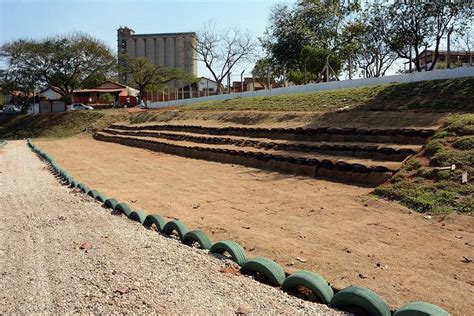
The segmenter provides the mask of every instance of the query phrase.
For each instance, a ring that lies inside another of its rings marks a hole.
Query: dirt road
[[[474,243],[474,218],[466,216],[433,216],[430,220],[399,205],[368,197],[369,189],[312,179],[288,176],[245,167],[184,158],[85,138],[73,138],[64,140],[37,142],[75,176],[93,188],[126,202],[133,207],[179,219],[194,229],[202,229],[209,233],[212,240],[233,239],[241,243],[251,256],[264,255],[277,261],[288,271],[307,269],[320,273],[334,286],[342,288],[352,284],[369,287],[377,292],[393,307],[398,307],[408,302],[421,300],[439,305],[454,314],[463,315],[474,309],[474,304],[471,298],[474,291],[474,263],[465,263],[463,255],[472,259]]]
[[[237,276],[218,272],[226,263],[211,256],[203,251],[185,246],[173,239],[163,237],[124,217],[112,215],[90,198],[60,185],[43,163],[33,154],[24,141],[10,141],[6,147],[0,150],[0,314],[62,313],[127,313],[190,314],[235,314],[237,310],[259,313],[314,314],[321,313],[333,315],[339,314],[325,306],[303,301],[243,276]]]

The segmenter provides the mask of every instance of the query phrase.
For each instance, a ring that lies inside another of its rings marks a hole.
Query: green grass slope
[[[399,84],[397,83],[367,87],[333,90],[266,97],[240,98],[224,101],[212,101],[196,103],[179,108],[183,110],[254,110],[277,111],[331,111],[343,108],[356,108],[362,110],[390,110],[394,111],[417,110],[437,112],[452,111],[474,111],[474,77],[467,78],[429,81]]]
[[[446,213],[456,212],[474,215],[474,186],[471,180],[466,184],[461,184],[461,176],[463,172],[468,172],[468,178],[474,174],[474,114],[464,114],[462,115],[454,115],[448,118],[445,125],[429,142],[422,153],[410,159],[398,173],[392,178],[390,182],[376,188],[375,193],[379,196],[397,201],[406,206],[419,212]],[[456,165],[456,171],[435,169],[437,167],[449,166],[452,164]]]

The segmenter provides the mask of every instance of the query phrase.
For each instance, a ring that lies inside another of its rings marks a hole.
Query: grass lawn
[[[423,152],[409,160],[399,172],[388,183],[376,188],[375,193],[379,196],[398,201],[408,207],[421,212],[444,213],[456,212],[474,215],[474,186],[472,182],[472,177],[474,173],[474,114],[464,114],[450,116],[445,125],[425,147]],[[432,167],[440,167],[449,166],[456,163],[456,170],[438,170]],[[469,183],[461,184],[461,176],[463,172],[468,172]]]
[[[366,87],[323,91],[319,92],[301,93],[267,97],[241,98],[224,101],[212,101],[196,103],[179,108],[183,110],[244,110],[299,111],[330,111],[345,108],[357,108],[371,110],[412,110],[435,111],[474,111],[474,78],[462,78],[457,79],[429,81],[399,84],[398,83]]]

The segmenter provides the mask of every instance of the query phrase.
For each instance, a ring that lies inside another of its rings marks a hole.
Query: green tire
[[[72,179],[70,185],[71,188],[75,188],[77,187],[79,183],[76,181],[78,180]]]
[[[118,211],[124,214],[128,217],[129,217],[132,212],[128,205],[129,204],[124,203],[120,203],[116,205],[114,209],[116,211]]]
[[[88,195],[95,199],[96,199],[96,198],[99,193],[95,190],[91,190],[86,194]]]
[[[161,233],[168,235],[170,235],[175,230],[178,235],[180,240],[182,241],[185,235],[188,231],[187,226],[186,228],[185,224],[178,220],[172,220],[165,224]]]
[[[449,316],[449,313],[443,309],[435,305],[423,302],[413,302],[405,305],[395,312],[393,316]]]
[[[88,186],[84,185],[83,185],[81,189],[81,193],[82,192],[86,194],[88,194],[91,190]]]
[[[272,285],[277,286],[281,286],[285,279],[285,274],[282,267],[273,261],[267,258],[263,257],[257,257],[247,261],[243,266],[242,264],[241,272],[245,274],[253,274],[258,273],[271,283]]]
[[[197,243],[199,244],[201,249],[205,249],[207,250],[211,248],[212,244],[211,240],[209,238],[203,231],[199,230],[193,230],[185,234],[182,242],[187,245],[192,245],[193,243]]]
[[[105,203],[106,200],[108,200],[108,197],[99,193],[98,195],[94,198],[98,201],[102,203]]]
[[[82,189],[84,186],[84,184],[82,183],[77,183],[77,186],[76,186],[79,190],[83,190]]]
[[[245,264],[247,260],[243,247],[239,245],[239,244],[231,240],[223,240],[225,241],[221,241],[214,243],[210,249],[210,252],[213,253],[224,254],[222,253],[227,252],[237,264],[241,266]]]
[[[104,206],[108,208],[110,208],[114,210],[117,205],[118,205],[118,201],[117,200],[113,198],[110,198],[106,200],[103,205]]]
[[[339,309],[343,311],[351,312],[363,310],[367,314],[373,316],[391,316],[390,310],[388,305],[382,298],[372,291],[366,288],[351,286],[340,291],[334,295],[330,303],[331,307]]]
[[[329,304],[331,300],[334,295],[333,289],[329,285],[327,281],[318,274],[308,271],[299,271],[291,275],[285,279],[282,285],[282,289],[287,292],[296,290],[300,285],[309,289],[319,298],[320,302],[325,304]]]
[[[130,219],[139,222],[143,224],[144,220],[145,220],[146,216],[143,212],[144,211],[140,211],[136,210],[138,211],[132,211],[128,217]]]
[[[158,214],[154,214],[152,215],[148,215],[145,219],[143,223],[143,225],[147,227],[151,227],[154,223],[159,232],[163,232],[162,231],[166,223],[164,219],[159,215]]]

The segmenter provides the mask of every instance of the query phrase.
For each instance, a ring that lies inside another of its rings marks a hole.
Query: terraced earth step
[[[401,167],[401,162],[386,162],[349,157],[342,159],[334,156],[328,155],[277,150],[265,150],[253,147],[241,147],[233,145],[225,145],[203,144],[186,141],[176,141],[151,137],[143,137],[123,135],[116,135],[103,132],[94,133],[94,139],[118,143],[186,157],[236,164],[288,173],[314,177],[319,177],[347,183],[356,183],[366,185],[376,185],[386,181],[396,171]]]
[[[420,145],[406,145],[377,143],[341,142],[322,142],[294,141],[265,138],[256,138],[239,136],[223,135],[198,134],[189,132],[171,131],[141,130],[127,130],[112,128],[105,128],[103,132],[116,135],[125,135],[141,137],[152,137],[177,141],[186,141],[209,144],[224,144],[233,145],[241,147],[253,147],[261,149],[267,149],[291,151],[306,152],[314,152],[336,156],[348,156],[372,159],[386,161],[403,161],[409,156],[417,153],[423,147]]]
[[[114,124],[109,127],[114,129],[129,130],[144,130],[175,131],[195,133],[200,134],[240,136],[258,138],[280,139],[302,141],[319,141],[342,142],[392,143],[397,144],[424,144],[428,138],[436,132],[436,128],[420,128],[386,129],[376,128],[372,129],[368,128],[334,128],[330,127],[310,128],[266,128],[230,126],[226,127],[217,127],[190,125],[156,124],[138,125]]]

